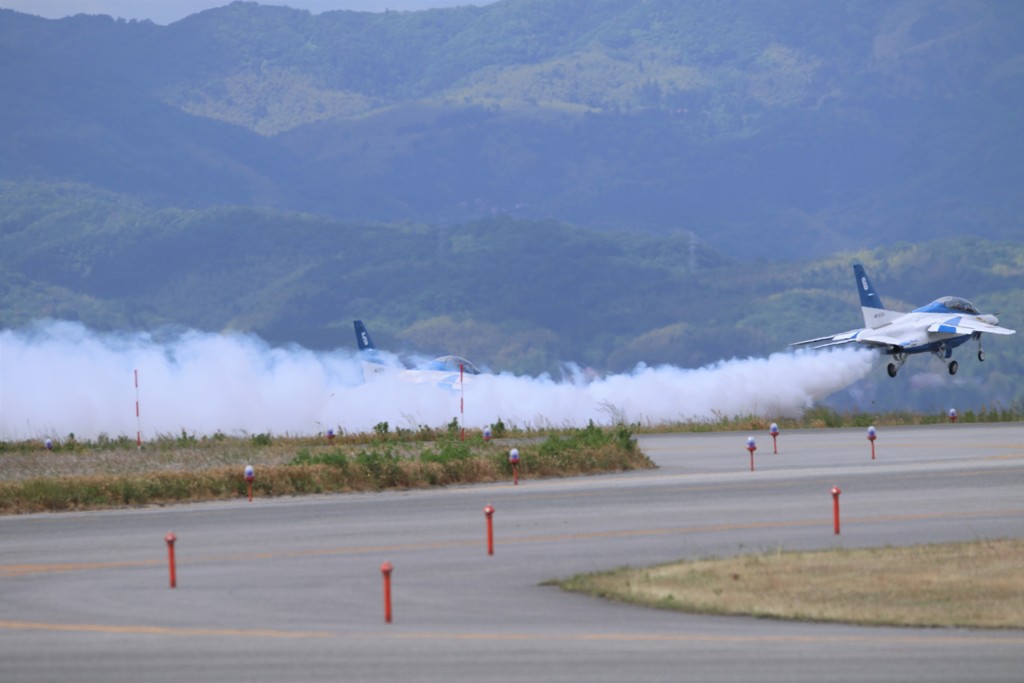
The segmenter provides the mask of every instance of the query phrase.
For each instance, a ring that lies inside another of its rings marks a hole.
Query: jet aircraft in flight
[[[1015,330],[998,326],[998,318],[992,314],[983,314],[970,302],[960,297],[945,296],[909,313],[899,312],[886,309],[861,264],[853,265],[865,327],[823,337],[796,342],[792,346],[812,345],[814,349],[853,343],[864,344],[894,358],[887,366],[889,377],[895,377],[909,355],[927,352],[932,353],[946,364],[949,374],[954,376],[958,369],[958,362],[952,359],[953,350],[971,339],[978,340],[977,360],[984,361],[984,353],[981,346],[981,334],[1013,335]]]
[[[365,380],[377,376],[392,374],[403,380],[418,383],[428,382],[453,385],[469,381],[472,377],[482,373],[471,362],[462,357],[451,355],[442,356],[434,359],[421,368],[413,369],[398,368],[384,364],[380,355],[364,323],[360,320],[355,320],[354,324],[357,346],[361,358]]]

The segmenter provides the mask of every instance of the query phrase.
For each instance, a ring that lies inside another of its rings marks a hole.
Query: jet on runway
[[[870,281],[862,265],[856,263],[853,267],[857,285],[865,327],[824,337],[795,342],[792,346],[812,345],[815,349],[859,342],[894,358],[887,366],[889,377],[895,377],[910,354],[931,352],[946,364],[949,374],[954,376],[958,369],[958,362],[952,359],[953,349],[973,339],[978,341],[978,361],[984,361],[984,353],[981,346],[981,334],[1013,335],[1015,330],[998,326],[996,315],[982,313],[966,299],[953,296],[945,296],[909,313],[887,310]]]
[[[355,320],[354,325],[359,353],[361,357],[365,379],[388,374],[393,375],[403,380],[418,383],[430,382],[451,385],[469,381],[472,377],[482,373],[471,362],[459,356],[449,355],[436,358],[421,368],[413,369],[406,369],[385,365],[362,320]]]

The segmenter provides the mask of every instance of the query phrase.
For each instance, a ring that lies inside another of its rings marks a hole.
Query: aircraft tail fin
[[[864,268],[860,263],[853,266],[865,327],[872,329],[876,329],[888,324],[903,313],[887,310],[867,275]]]
[[[360,320],[354,320],[354,326],[358,349],[359,351],[374,350],[376,348],[372,340],[364,323]]]

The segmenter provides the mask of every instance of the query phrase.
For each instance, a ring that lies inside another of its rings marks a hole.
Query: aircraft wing
[[[908,342],[865,328],[860,328],[828,336],[792,343],[791,346],[812,345],[812,348],[817,349],[843,345],[851,343],[858,343],[877,348],[901,348]]]
[[[794,342],[789,346],[811,346],[811,348],[824,348],[830,346],[841,346],[844,344],[851,344],[862,340],[861,332],[865,332],[864,328],[858,328],[855,330],[850,330],[826,337],[818,337],[798,342]]]
[[[845,344],[857,341],[857,335],[862,331],[862,327],[857,329],[844,332],[833,335],[815,338],[791,343],[790,346],[796,346],[815,345],[811,348],[821,348]]]
[[[876,332],[867,329],[864,334],[858,335],[856,341],[869,346],[891,348],[899,349],[911,342],[892,337],[888,335]]]
[[[370,380],[374,378],[387,376],[396,378],[406,382],[417,384],[433,383],[443,386],[456,387],[463,383],[468,383],[475,376],[467,374],[462,375],[458,372],[402,369],[370,361],[363,361],[362,365],[365,380]]]
[[[1015,330],[1010,329],[991,324],[971,318],[962,316],[956,316],[943,321],[935,322],[928,327],[926,331],[935,333],[970,334],[977,332],[1004,335],[1010,335],[1015,334]]]

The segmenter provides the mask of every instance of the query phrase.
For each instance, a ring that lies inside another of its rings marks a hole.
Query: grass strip
[[[778,552],[674,563],[645,568],[627,568],[577,576],[556,583],[562,588],[612,600],[690,613],[747,616],[803,621],[915,627],[961,627],[995,629],[1024,629],[1024,539],[1001,539],[956,543],[850,550],[844,549],[809,552]]]
[[[197,443],[163,447],[147,469],[125,471],[124,459],[145,460],[152,454],[133,450],[118,452],[115,473],[95,471],[110,462],[109,453],[60,452],[37,457],[60,459],[73,458],[73,468],[88,473],[53,476],[18,477],[16,466],[0,484],[0,514],[97,509],[205,501],[247,496],[248,490],[243,475],[244,465],[257,462],[253,494],[261,497],[401,489],[511,480],[507,446],[485,441],[478,435],[465,441],[455,435],[446,435],[427,443],[392,442],[384,439],[368,444],[313,445],[308,442],[274,444],[269,438],[258,444],[259,452],[227,439],[203,444],[201,457],[197,457]],[[637,448],[627,427],[604,429],[592,425],[515,446],[520,450],[519,477],[525,479],[654,468],[654,463]]]

